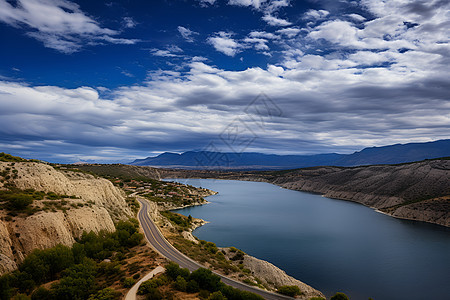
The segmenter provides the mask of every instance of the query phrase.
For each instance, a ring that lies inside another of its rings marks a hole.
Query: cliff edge
[[[66,170],[58,170],[48,164],[33,162],[0,162],[0,191],[3,195],[0,212],[0,274],[15,270],[18,264],[34,249],[44,249],[60,244],[71,246],[82,233],[92,231],[97,232],[104,230],[111,232],[115,230],[113,222],[123,219],[127,219],[133,214],[126,202],[126,196],[124,192],[113,185],[110,181],[88,174]],[[16,203],[14,199],[28,199],[32,202],[24,208],[11,207],[11,203]]]

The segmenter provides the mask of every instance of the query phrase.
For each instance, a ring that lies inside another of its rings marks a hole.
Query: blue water
[[[355,203],[327,198],[313,194],[283,189],[267,183],[204,179],[185,180],[176,179],[180,182],[208,188],[220,193],[207,198],[210,204],[178,210],[177,212],[206,220],[210,223],[194,231],[194,235],[201,239],[214,242],[219,246],[234,246],[253,256],[269,261],[284,270],[290,275],[320,290],[328,297],[339,291],[346,293],[352,300],[367,299],[371,297],[376,300],[395,299],[450,299],[450,230],[440,226],[396,219],[376,212],[369,208]]]

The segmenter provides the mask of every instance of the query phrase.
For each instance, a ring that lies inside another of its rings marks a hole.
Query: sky
[[[431,141],[450,137],[450,2],[446,0],[301,0],[194,0],[138,1],[0,0],[0,152],[55,162],[127,162],[168,151],[178,153],[191,150],[288,154],[349,153],[368,147],[402,143]]]

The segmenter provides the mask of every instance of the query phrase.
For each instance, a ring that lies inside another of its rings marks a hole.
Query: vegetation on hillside
[[[262,300],[263,298],[256,294],[236,289],[221,282],[220,277],[210,270],[202,268],[190,273],[188,269],[181,268],[175,263],[172,262],[167,265],[165,274],[149,280],[143,283],[140,287],[138,293],[142,295],[147,295],[147,299],[157,300],[164,299],[170,299],[172,295],[167,290],[168,285],[179,291],[189,293],[197,293],[201,299],[244,300]]]
[[[140,244],[144,236],[138,232],[139,225],[137,220],[132,219],[128,221],[121,221],[116,224],[116,231],[112,233],[102,231],[98,234],[85,232],[79,240],[71,247],[60,245],[44,250],[37,249],[25,258],[18,270],[0,277],[0,299],[5,300],[20,294],[30,295],[32,299],[88,299],[92,300],[99,299],[119,299],[121,294],[110,287],[119,282],[125,282],[126,274],[134,267],[130,265],[126,266],[125,258],[133,254],[130,249]],[[51,285],[45,284],[52,281]]]
[[[5,162],[23,162],[27,161],[27,160],[20,157],[14,156],[10,155],[12,154],[6,154],[8,153],[1,152],[0,155],[0,161]]]

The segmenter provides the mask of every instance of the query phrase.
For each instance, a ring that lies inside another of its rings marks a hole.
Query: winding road
[[[143,229],[146,238],[152,247],[163,256],[180,265],[180,267],[186,268],[193,271],[204,266],[194,261],[183,254],[176,249],[168,242],[148,215],[148,204],[146,200],[137,196],[137,200],[141,203],[141,209],[139,210],[138,217],[140,223]],[[268,300],[283,299],[293,299],[293,298],[259,289],[231,279],[214,272],[216,274],[221,277],[222,282],[233,287],[238,289],[255,293]]]

